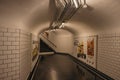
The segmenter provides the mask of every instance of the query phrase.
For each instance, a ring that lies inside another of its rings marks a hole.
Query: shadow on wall
[[[29,20],[27,24],[28,24],[28,26],[32,27],[30,28],[35,28],[39,26],[39,25],[49,21],[48,12],[48,10],[47,9],[43,10],[41,10],[38,8],[32,15]]]
[[[38,34],[41,34],[39,33],[46,31],[49,27],[52,20],[53,22],[53,18],[55,15],[54,16],[55,12],[56,9],[55,8],[55,5],[52,4],[54,4],[54,0],[49,0],[51,1],[47,0],[47,3],[46,0],[41,2],[43,2],[43,7],[42,9],[40,5],[36,10],[35,8],[35,10],[29,17],[28,22],[27,20],[27,25],[30,26],[32,32],[34,33],[34,32]],[[47,5],[47,6],[44,5],[48,4]]]
[[[64,30],[66,30],[73,34],[76,34],[76,30],[73,29],[68,26],[65,26]]]
[[[89,10],[85,9],[79,10],[72,18],[72,19],[65,24],[65,30],[69,30],[71,32],[75,34],[73,35],[80,35],[85,33],[86,34],[95,34],[103,30],[108,30],[109,27],[110,29],[111,24],[113,24],[112,20],[107,16],[103,13],[102,12],[94,11],[93,12],[94,8],[93,7],[93,10],[91,10],[87,9]]]
[[[49,0],[44,0],[40,3],[42,4],[38,6],[33,10],[35,11],[32,11],[31,15],[29,15],[27,20],[25,21],[27,21],[26,24],[28,26],[31,28],[31,31],[35,29],[35,30],[39,27],[43,27],[44,29],[44,23],[46,26],[46,22],[47,23],[50,24],[50,12],[49,8],[50,10],[49,6],[49,2],[50,4]],[[49,26],[50,25],[47,26],[48,28]],[[48,22],[49,22],[49,23],[48,23]]]
[[[81,22],[91,26],[95,29],[100,29],[105,28],[103,27],[111,23],[112,21],[112,20],[108,18],[110,17],[106,17],[108,16],[103,13],[98,11],[93,11],[93,13],[90,9],[90,11],[86,9],[82,9],[81,11],[80,9],[72,19],[72,21],[80,23],[78,22]],[[79,17],[78,18],[78,16],[79,16]]]
[[[57,9],[55,3],[56,5],[55,0],[50,0],[49,5],[49,11],[50,21],[50,25],[52,25],[53,21],[56,20],[55,17],[56,19],[58,15],[56,15],[56,11]]]
[[[74,22],[69,22],[71,23],[67,23],[64,29],[70,31],[72,33],[74,33],[72,34],[76,36],[79,35],[91,35],[96,33],[96,31],[93,31],[95,30],[89,27],[91,26],[87,25],[83,25],[85,24],[78,22],[80,23]]]

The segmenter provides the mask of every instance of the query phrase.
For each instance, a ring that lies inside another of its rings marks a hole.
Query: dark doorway
[[[41,39],[40,40],[40,52],[54,52],[54,50]]]

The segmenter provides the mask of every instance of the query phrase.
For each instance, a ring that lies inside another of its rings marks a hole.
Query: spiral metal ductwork
[[[62,25],[62,23],[66,22],[71,19],[71,18],[80,7],[82,7],[82,5],[81,0],[55,0],[56,11],[52,22],[50,26],[50,29],[55,29],[60,28],[58,27]]]

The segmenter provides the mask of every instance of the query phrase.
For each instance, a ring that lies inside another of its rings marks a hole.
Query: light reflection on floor
[[[77,65],[71,58],[67,56],[54,54],[55,55],[44,56],[44,57],[40,63],[39,62],[38,68],[35,74],[35,75],[32,80],[104,80],[102,79],[101,79],[90,72],[82,67]]]
[[[57,76],[57,72],[53,69],[52,68],[50,72],[51,76],[51,80],[58,80]]]

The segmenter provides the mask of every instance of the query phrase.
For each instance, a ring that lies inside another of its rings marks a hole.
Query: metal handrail
[[[56,48],[58,47],[52,42],[43,35],[41,33],[41,36],[47,40],[49,42]]]

